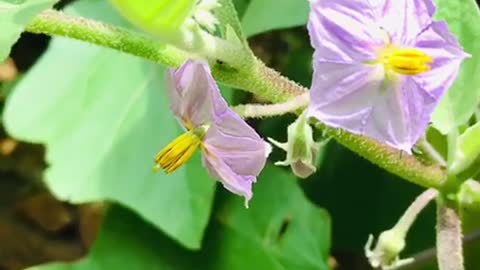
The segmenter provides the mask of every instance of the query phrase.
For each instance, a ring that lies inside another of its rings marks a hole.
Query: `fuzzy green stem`
[[[54,11],[46,11],[35,17],[26,30],[35,33],[62,36],[84,41],[135,55],[164,65],[178,67],[190,54],[168,45],[161,44],[156,40],[136,32],[114,26],[108,25],[91,20]],[[337,129],[329,128],[323,125],[316,125],[343,145],[381,167],[410,181],[424,187],[440,188],[446,180],[446,174],[439,165],[425,165],[413,157],[384,145],[374,140]],[[249,64],[242,67],[236,67],[220,62],[211,63],[212,72],[216,80],[224,84],[237,88],[244,89],[253,93],[260,98],[273,103],[279,103],[284,102],[298,95],[304,94],[306,89],[282,76],[277,72],[267,67],[260,60],[255,60],[253,64]]]
[[[267,104],[246,104],[234,106],[232,109],[243,118],[256,118],[269,117],[281,115],[288,113],[292,113],[297,111],[303,109],[308,106],[309,100],[309,92],[304,93],[304,94],[296,96],[289,100],[283,103]]]
[[[84,41],[90,43],[120,51],[151,60],[169,66],[179,66],[188,57],[187,53],[169,45],[161,44],[149,36],[142,34],[120,27],[110,25],[78,16],[68,15],[62,12],[53,10],[48,10],[37,15],[27,27],[26,31],[34,33],[62,36]]]

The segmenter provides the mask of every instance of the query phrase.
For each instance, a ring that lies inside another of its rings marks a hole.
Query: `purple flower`
[[[178,137],[157,154],[155,158],[156,165],[154,169],[162,169],[167,173],[171,173],[191,158],[196,149],[200,147],[202,151],[202,160],[210,175],[220,181],[226,189],[245,198],[246,205],[252,196],[252,185],[265,164],[270,148],[249,125],[230,109],[222,97],[206,63],[188,60],[178,69],[172,69],[167,72],[166,78],[169,84],[168,91],[171,109],[186,132]]]
[[[314,71],[308,115],[314,117],[330,126],[344,129],[354,133],[368,136],[387,144],[395,148],[410,152],[412,147],[424,133],[431,115],[439,100],[455,79],[460,65],[464,58],[468,57],[453,35],[449,33],[445,22],[431,21],[435,8],[431,0],[310,0],[311,9],[308,27],[312,45],[315,49],[313,62]]]

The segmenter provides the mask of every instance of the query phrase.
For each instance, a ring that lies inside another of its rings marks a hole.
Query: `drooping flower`
[[[206,63],[188,60],[179,69],[170,69],[167,73],[166,78],[169,84],[168,93],[171,109],[186,132],[174,140],[158,153],[155,159],[156,164],[154,170],[162,169],[167,173],[171,173],[188,161],[199,147],[202,152],[202,161],[210,176],[220,181],[226,189],[245,198],[246,206],[252,195],[252,185],[265,164],[266,158],[270,152],[270,145],[261,139],[257,133],[249,125],[230,109],[222,97]]]
[[[314,117],[330,126],[344,129],[354,133],[368,136],[398,149],[410,152],[412,147],[424,132],[430,120],[431,115],[439,100],[455,79],[463,58],[468,57],[453,35],[448,32],[446,23],[432,20],[435,7],[431,0],[309,0],[311,8],[308,27],[312,45],[315,50],[313,62],[314,72],[311,90],[311,102],[308,115]]]

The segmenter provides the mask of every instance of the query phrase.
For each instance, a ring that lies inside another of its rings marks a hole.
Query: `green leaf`
[[[215,182],[210,179],[201,165],[198,155],[177,171],[169,175],[152,173],[153,158],[159,150],[182,132],[176,120],[169,110],[165,93],[164,68],[130,55],[64,38],[54,38],[49,49],[18,85],[8,100],[4,114],[4,122],[8,132],[18,139],[47,144],[47,159],[49,166],[45,176],[46,184],[58,198],[75,203],[103,200],[116,201],[136,211],[144,218],[184,245],[190,248],[199,248],[203,233],[210,215]],[[104,0],[78,1],[71,10],[89,17],[100,17],[110,22],[122,21]]]
[[[458,137],[458,147],[456,152],[454,161],[452,165],[452,171],[456,172],[460,172],[464,170],[474,163],[476,159],[480,156],[480,121],[473,126],[466,129],[465,132]]]
[[[254,195],[250,205],[250,209],[245,209],[238,200],[228,202],[218,215],[222,229],[220,233],[222,241],[214,262],[214,269],[242,270],[247,269],[290,269],[315,270],[329,269],[327,262],[329,254],[330,240],[330,226],[328,214],[323,210],[316,207],[308,201],[302,191],[298,187],[296,178],[290,173],[286,173],[280,167],[266,166],[254,188]]]
[[[329,218],[325,211],[316,207],[307,201],[291,174],[283,173],[280,168],[271,166],[264,170],[255,186],[255,193],[250,205],[250,209],[245,209],[242,199],[225,192],[227,200],[207,234],[205,248],[198,252],[186,251],[165,238],[149,225],[140,221],[137,217],[124,209],[115,207],[109,211],[99,237],[89,255],[80,262],[71,264],[52,264],[40,267],[34,267],[29,270],[86,270],[133,269],[220,270],[252,269],[271,270],[297,269],[306,270],[318,270],[329,269],[327,265],[330,241],[330,227]]]
[[[244,29],[244,33],[249,36],[276,29],[292,27],[306,24],[309,10],[309,1],[300,0],[252,0],[251,1],[242,18],[242,24]]]
[[[459,74],[455,82],[442,99],[432,117],[433,126],[445,135],[458,126],[466,123],[475,111],[478,105],[480,98],[480,76],[473,75],[480,73],[480,12],[475,0],[458,1],[444,0],[436,0],[437,8],[436,18],[447,21],[449,29],[455,35],[466,52],[473,56],[465,60],[461,67]]]
[[[51,7],[58,0],[0,0],[0,27],[1,31],[0,38],[0,64],[7,57],[10,52],[11,47],[18,39],[25,26],[32,20],[34,16],[42,11]]]
[[[110,0],[126,18],[141,28],[153,33],[157,33],[164,36],[174,34],[180,28],[187,18],[191,15],[196,4],[197,0],[158,0],[154,1],[148,0]]]

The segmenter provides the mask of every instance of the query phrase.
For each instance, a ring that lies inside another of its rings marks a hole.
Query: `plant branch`
[[[160,43],[156,40],[146,35],[137,32],[76,16],[68,15],[61,12],[49,10],[37,15],[26,30],[30,32],[67,37],[88,42],[101,46],[114,49],[150,60],[164,65],[176,67],[182,64],[185,59],[193,56],[174,47]],[[334,129],[318,123],[317,127],[323,129],[326,133],[351,150],[390,172],[398,175],[409,181],[428,188],[439,188],[446,182],[446,173],[439,165],[426,165],[416,159],[412,156],[384,145],[372,139],[359,135],[355,135],[339,129]],[[263,99],[275,103],[285,102],[298,95],[304,94],[306,89],[282,76],[277,72],[267,67],[260,60],[255,60],[254,64],[239,68],[230,66],[224,63],[217,62],[211,63],[212,73],[217,81],[227,85],[249,91]]]
[[[418,269],[422,267],[430,262],[436,257],[437,251],[436,247],[432,247],[420,252],[413,256],[413,260],[412,263],[402,266],[395,270],[411,270]],[[465,235],[463,239],[463,248],[467,247],[472,244],[480,241],[480,229],[479,229]]]
[[[256,118],[269,117],[281,115],[288,113],[292,113],[307,107],[309,102],[309,94],[310,93],[306,92],[302,94],[294,97],[283,103],[265,104],[246,104],[234,106],[232,109],[243,118]]]
[[[60,11],[48,10],[37,15],[27,27],[26,31],[34,33],[61,36],[83,41],[101,46],[113,49],[144,58],[159,63],[169,66],[179,66],[188,57],[187,53],[172,46],[162,44],[148,35],[138,33],[124,28],[111,25],[78,16],[68,15]]]
[[[444,198],[439,198],[437,201],[437,238],[436,242],[437,248],[437,259],[440,270],[464,270],[463,248],[462,243],[462,234],[461,221],[458,208],[454,202],[448,203]]]

